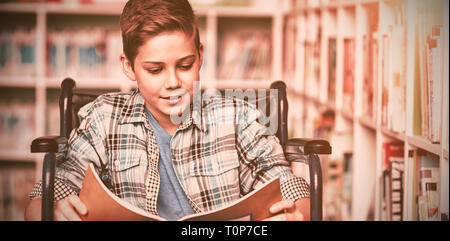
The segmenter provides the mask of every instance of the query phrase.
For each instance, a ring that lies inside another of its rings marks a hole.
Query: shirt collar
[[[130,97],[124,104],[121,110],[121,114],[119,120],[119,124],[134,123],[145,123],[147,120],[145,109],[145,101],[142,95],[138,89],[132,92]],[[191,103],[189,112],[187,117],[185,121],[184,120],[178,129],[185,129],[193,124],[202,131],[207,132],[207,126],[204,119],[202,116],[203,103],[200,100],[200,103],[194,101],[195,104]],[[200,106],[195,108],[194,106]]]

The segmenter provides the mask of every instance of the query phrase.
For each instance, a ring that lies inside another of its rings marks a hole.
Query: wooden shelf
[[[2,160],[15,161],[22,162],[20,161],[27,162],[31,162],[36,161],[36,155],[31,153],[27,153],[23,151],[14,151],[4,150],[0,150],[0,161]]]
[[[360,124],[363,126],[364,126],[372,130],[376,131],[377,129],[377,125],[375,121],[367,117],[363,117],[365,116],[358,118]]]
[[[348,120],[350,121],[354,121],[354,114],[347,110],[343,109],[340,112],[342,116],[343,117]]]
[[[76,88],[91,89],[119,89],[126,84],[127,84],[126,81],[130,81],[124,77],[125,78],[91,78],[81,77],[77,77],[73,79],[76,81]],[[58,78],[54,77],[56,78],[47,78],[45,79],[46,87],[49,88],[59,88],[61,87],[61,83],[64,78]]]
[[[379,128],[381,132],[382,133],[392,138],[400,141],[405,142],[406,138],[404,133],[395,132],[383,126],[380,126]]]
[[[126,2],[112,2],[110,3],[94,3],[90,4],[68,3],[60,4],[62,3],[14,3],[0,4],[0,11],[19,12],[24,12],[35,13],[40,12],[47,13],[70,14],[84,14],[107,15],[120,15],[121,12]]]
[[[425,138],[417,136],[408,136],[407,139],[408,143],[422,149],[435,154],[439,156],[441,156],[441,145],[439,144],[432,143],[432,142]]]
[[[22,76],[24,77],[18,76],[0,76],[0,87],[10,87],[29,88],[35,88],[36,86],[36,79],[35,77],[27,76]]]

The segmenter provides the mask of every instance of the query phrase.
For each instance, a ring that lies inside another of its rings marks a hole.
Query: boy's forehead
[[[168,56],[190,54],[195,54],[196,50],[194,37],[187,34],[182,31],[166,31],[148,38],[138,49],[138,55],[151,56],[157,57],[158,56]]]

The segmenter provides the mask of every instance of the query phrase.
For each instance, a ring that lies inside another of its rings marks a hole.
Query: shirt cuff
[[[55,178],[54,189],[54,201],[62,200],[63,199],[71,195],[77,195],[77,193],[71,188],[62,181],[58,179]],[[36,183],[30,193],[29,196],[30,199],[34,199],[34,198],[42,196],[42,181],[41,181],[37,183]]]
[[[303,178],[299,177],[293,177],[281,183],[281,187],[282,197],[284,199],[290,199],[294,201],[294,202],[299,199],[302,198],[306,198],[310,197],[309,186],[308,184]]]

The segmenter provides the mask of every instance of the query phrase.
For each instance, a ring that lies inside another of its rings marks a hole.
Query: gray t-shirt
[[[187,215],[195,213],[190,205],[186,195],[179,183],[173,168],[170,147],[170,143],[172,136],[167,133],[154,118],[150,112],[146,108],[146,112],[151,126],[154,132],[158,145],[160,156],[159,154],[158,168],[160,176],[160,184],[157,203],[157,211],[160,216],[168,220],[177,220]]]

